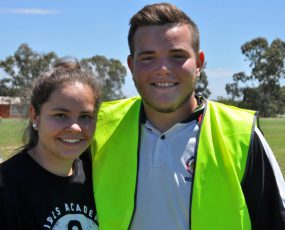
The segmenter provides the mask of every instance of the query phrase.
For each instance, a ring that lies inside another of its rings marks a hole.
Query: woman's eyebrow
[[[51,109],[54,111],[59,111],[64,112],[68,112],[71,111],[65,108],[59,107],[55,107]]]

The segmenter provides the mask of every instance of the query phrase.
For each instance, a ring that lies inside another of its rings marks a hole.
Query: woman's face
[[[36,123],[37,127],[38,137],[39,137],[37,145],[35,148],[37,153],[41,155],[41,157],[52,162],[69,160],[67,161],[72,161],[85,151],[89,145],[93,136],[95,129],[95,96],[90,86],[77,82],[74,83],[62,84],[51,94],[47,102],[43,104],[39,115],[35,115],[34,109],[31,109],[31,119],[33,123]]]

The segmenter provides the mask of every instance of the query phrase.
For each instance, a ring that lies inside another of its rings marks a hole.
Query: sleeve
[[[259,129],[255,128],[252,145],[249,154],[245,174],[242,183],[242,187],[250,216],[253,230],[285,230],[285,186],[283,177],[280,169],[271,149]]]

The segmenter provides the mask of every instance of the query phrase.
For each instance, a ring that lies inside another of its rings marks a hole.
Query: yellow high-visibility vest
[[[197,139],[196,160],[190,208],[190,230],[207,230],[211,229],[224,230],[251,230],[250,218],[241,185],[244,174],[255,121],[255,112],[225,105],[207,100],[199,133]],[[136,191],[138,171],[141,97],[132,98],[103,103],[99,111],[95,137],[92,144],[93,166],[93,179],[94,193],[100,230],[125,230],[129,229],[134,213],[136,198]]]

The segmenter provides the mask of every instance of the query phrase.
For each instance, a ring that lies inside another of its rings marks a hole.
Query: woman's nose
[[[79,124],[75,122],[71,124],[69,128],[70,131],[75,133],[79,132],[83,131],[82,130]]]

